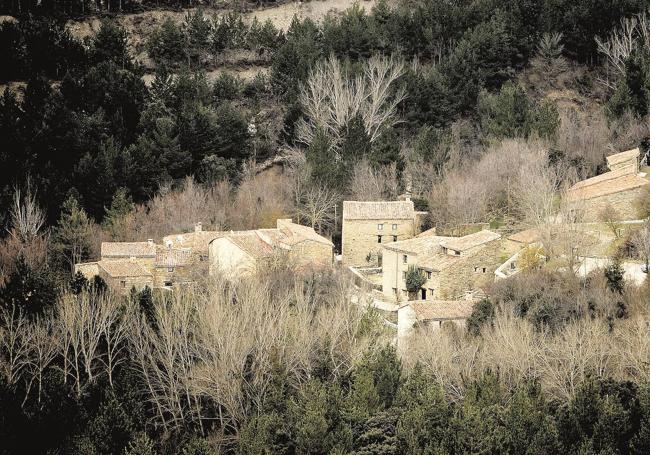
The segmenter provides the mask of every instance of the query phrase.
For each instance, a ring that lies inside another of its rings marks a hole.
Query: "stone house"
[[[478,290],[494,280],[494,272],[502,262],[502,244],[500,234],[485,230],[461,237],[446,237],[429,235],[383,245],[382,255],[382,293],[388,297],[400,300],[407,300],[406,278],[409,267],[414,266],[424,273],[426,280],[419,291],[418,300],[430,301],[454,299],[468,291]]]
[[[380,265],[382,248],[386,244],[412,238],[419,232],[422,218],[422,212],[416,212],[412,200],[403,201],[377,201],[373,202],[359,201],[343,201],[342,240],[342,260],[345,265],[359,267]]]
[[[277,219],[277,228],[242,231],[234,231],[213,239],[209,245],[209,252],[210,274],[223,273],[228,277],[232,277],[254,272],[257,267],[263,266],[265,262],[271,260],[278,255],[284,255],[288,261],[299,267],[328,266],[332,264],[333,256],[333,243],[329,240],[318,234],[311,228],[294,223],[289,219]]]
[[[171,234],[163,237],[163,245],[178,249],[186,249],[191,252],[190,257],[191,261],[205,266],[206,272],[208,267],[209,245],[211,241],[217,238],[228,234],[228,231],[216,231],[204,230],[201,222],[196,222],[193,231],[188,233]]]
[[[578,182],[569,189],[567,196],[567,201],[570,209],[578,214],[583,221],[601,221],[604,213],[613,208],[616,212],[617,217],[623,220],[632,220],[638,218],[635,204],[641,195],[643,187],[649,183],[644,173],[639,173],[639,148],[612,155],[607,157],[607,165],[610,170],[600,175]]]
[[[135,259],[125,259],[101,260],[100,261],[76,264],[75,269],[75,273],[80,272],[88,279],[98,276],[102,278],[110,288],[119,293],[126,295],[134,288],[139,291],[143,289],[147,286],[152,288],[154,280],[153,275],[150,270]]]

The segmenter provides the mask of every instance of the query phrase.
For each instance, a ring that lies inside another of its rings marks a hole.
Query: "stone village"
[[[102,242],[99,261],[76,264],[76,270],[88,278],[98,275],[115,291],[125,293],[147,287],[170,291],[177,287],[192,283],[203,277],[218,273],[232,279],[251,273],[278,254],[298,269],[304,267],[341,267],[351,273],[360,289],[365,291],[376,308],[397,314],[398,340],[417,325],[428,325],[434,330],[449,320],[461,326],[472,312],[474,303],[484,296],[486,286],[495,281],[518,273],[525,262],[530,262],[530,251],[543,252],[545,236],[537,227],[511,232],[483,225],[468,226],[459,234],[438,233],[435,228],[423,230],[427,213],[415,210],[415,203],[407,196],[398,201],[343,201],[341,256],[334,256],[334,244],[311,228],[295,223],[290,219],[278,219],[275,228],[240,231],[218,231],[204,230],[201,222],[197,222],[193,232],[168,234],[159,245],[152,239],[139,242]],[[616,229],[633,229],[644,221],[637,220],[635,206],[643,188],[649,181],[645,173],[640,171],[640,150],[635,149],[607,156],[608,172],[574,184],[563,198],[569,212],[579,220],[572,228],[580,234],[580,241],[572,240],[571,249],[577,260],[571,265],[578,273],[585,274],[607,263],[607,248],[613,237],[598,219],[603,210],[613,207],[619,215]],[[646,279],[639,263],[625,264],[626,277],[637,281]],[[421,275],[421,286],[415,291],[407,289],[408,276],[412,270]]]

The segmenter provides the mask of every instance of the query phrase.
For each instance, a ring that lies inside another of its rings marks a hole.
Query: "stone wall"
[[[638,215],[636,207],[636,202],[640,197],[644,187],[640,187],[634,189],[610,194],[582,201],[574,205],[575,209],[579,211],[582,217],[582,221],[587,222],[602,221],[602,212],[608,208],[613,207],[619,215],[621,220],[633,220],[638,219]]]
[[[209,273],[212,275],[220,272],[225,274],[226,276],[233,277],[240,274],[254,271],[255,267],[255,261],[247,254],[225,237],[216,239],[210,243],[209,250]]]
[[[305,240],[293,246],[291,252],[291,258],[299,264],[308,264],[331,265],[333,260],[333,250],[331,245],[327,245],[323,243],[310,240]]]
[[[412,238],[415,234],[414,222],[412,219],[404,220],[378,219],[380,220],[344,220],[342,228],[342,260],[345,265],[362,267],[378,265],[377,255],[382,252],[382,244],[387,243],[392,243],[395,235],[398,241],[405,240]],[[370,253],[374,257],[369,263],[366,259]],[[382,243],[378,243],[378,236],[382,235]],[[383,229],[378,229],[378,224],[383,224]],[[397,224],[397,230],[392,229],[393,224]]]
[[[124,295],[128,295],[133,287],[135,287],[136,291],[141,291],[147,286],[153,289],[153,280],[151,276],[125,277],[118,277],[114,278],[110,276],[101,269],[99,271],[99,275],[113,291],[120,293]]]
[[[80,272],[86,279],[90,280],[94,278],[94,276],[99,275],[99,267],[97,262],[90,262],[86,263],[81,263],[75,264],[75,274]]]
[[[494,281],[494,271],[501,265],[503,253],[501,240],[495,240],[475,250],[470,255],[457,257],[454,264],[438,272],[431,272],[431,277],[427,279],[422,288],[426,290],[426,300],[449,300],[457,298],[466,291],[484,287]],[[410,265],[418,266],[418,256],[414,254],[407,254],[407,259],[404,263],[404,253],[384,249],[382,267],[383,272],[382,283],[382,291],[387,297],[396,298],[400,301],[408,300],[404,275]]]

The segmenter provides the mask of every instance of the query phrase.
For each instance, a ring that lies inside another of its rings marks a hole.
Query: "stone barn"
[[[571,210],[575,212],[581,220],[586,222],[603,221],[610,216],[618,220],[633,220],[638,218],[636,207],[636,202],[641,196],[644,186],[648,184],[645,174],[639,172],[639,148],[606,157],[609,171],[597,176],[578,182],[569,189],[567,196],[567,201]]]

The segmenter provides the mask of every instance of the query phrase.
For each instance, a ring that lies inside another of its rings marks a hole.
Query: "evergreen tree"
[[[74,265],[88,258],[93,240],[93,235],[91,222],[86,213],[79,205],[74,196],[70,196],[63,205],[61,215],[53,233],[53,246],[59,257],[66,264],[70,270],[74,270]]]

